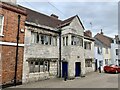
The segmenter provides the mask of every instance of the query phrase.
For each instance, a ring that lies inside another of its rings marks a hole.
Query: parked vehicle
[[[120,73],[120,66],[112,64],[110,65],[104,66],[104,72],[109,73]]]

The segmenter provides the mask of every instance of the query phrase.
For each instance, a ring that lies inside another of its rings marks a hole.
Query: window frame
[[[35,73],[39,72],[39,73],[43,72],[47,72],[45,71],[49,72],[50,64],[49,66],[50,62],[51,61],[31,61],[27,63],[29,63],[29,73]],[[35,63],[37,62],[37,64]],[[46,67],[45,68],[45,66],[46,66]]]
[[[116,56],[120,55],[119,54],[119,49],[115,49]]]
[[[92,67],[92,59],[85,59],[85,67]]]
[[[4,15],[1,15],[0,13],[0,17],[2,17],[2,21],[1,25],[0,36],[4,36],[3,33],[4,21]]]

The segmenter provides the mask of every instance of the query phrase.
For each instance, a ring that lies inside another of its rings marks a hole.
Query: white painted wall
[[[99,68],[99,61],[102,61],[103,62],[102,68],[101,68],[103,70],[103,67],[104,67],[104,56],[103,56],[103,50],[102,50],[102,53],[101,54],[98,54],[97,50],[98,51],[98,48],[99,46],[95,46],[94,53],[95,54],[95,61],[97,59],[97,68]],[[103,49],[103,48],[102,49]]]
[[[114,43],[111,43],[111,58],[112,64],[119,65],[118,62],[118,58],[120,61],[120,56],[118,55],[116,55],[116,49],[120,49],[120,45],[116,44],[114,39]]]

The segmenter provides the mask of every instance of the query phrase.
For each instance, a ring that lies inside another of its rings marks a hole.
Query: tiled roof
[[[97,33],[99,34],[95,35],[95,37],[93,38],[95,38],[101,42],[108,47],[111,47],[111,44],[113,40],[111,37],[106,36],[103,34]]]
[[[75,17],[78,17],[78,19],[80,18],[76,15],[71,17],[67,19],[62,21],[63,20],[56,19],[52,17],[41,13],[27,8],[22,6],[20,6],[26,9],[27,15],[27,20],[25,21],[30,22],[37,24],[44,25],[50,27],[56,28],[60,28],[70,24]],[[79,20],[83,28],[84,28],[84,27],[81,22],[80,20]]]
[[[77,15],[74,16],[69,18],[61,22],[61,24],[57,27],[62,27],[70,24],[72,21],[76,16]]]
[[[27,21],[30,22],[37,24],[43,25],[55,28],[56,27],[62,22],[62,21],[58,19],[59,20],[56,19],[41,13],[34,11],[30,9],[26,8],[27,16]]]
[[[51,16],[46,15],[39,12],[33,10],[19,5],[21,7],[26,9],[27,16],[27,20],[26,21],[31,23],[35,23],[36,24],[50,27],[55,28],[61,28],[68,25],[72,22],[73,19],[77,17],[79,20],[80,24],[81,24],[83,29],[85,29],[79,17],[78,16],[78,15],[73,16],[65,20],[61,20],[56,18],[54,18]]]

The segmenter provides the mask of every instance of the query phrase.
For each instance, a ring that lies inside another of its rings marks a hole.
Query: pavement
[[[119,74],[115,74],[103,73],[94,72],[86,74],[86,76],[84,77],[78,77],[72,80],[70,80],[64,81],[64,79],[58,78],[54,78],[47,80],[35,82],[30,83],[17,86],[9,87],[12,88],[118,88],[118,76],[120,76]]]

